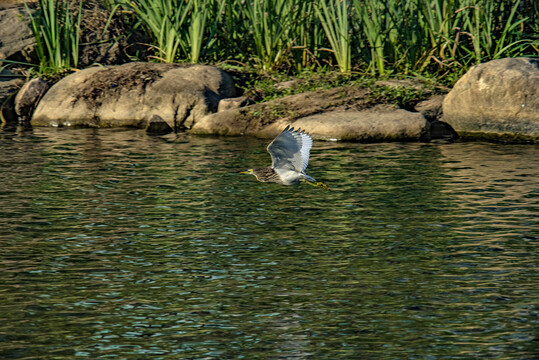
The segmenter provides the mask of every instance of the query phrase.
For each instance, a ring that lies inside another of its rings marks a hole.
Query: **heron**
[[[322,182],[318,182],[312,177],[304,173],[308,165],[310,152],[313,142],[311,136],[303,130],[288,126],[268,145],[267,150],[271,156],[272,160],[272,165],[264,168],[252,168],[239,173],[254,175],[259,182],[271,182],[286,185],[291,185],[303,182],[322,189],[329,190],[328,186]]]

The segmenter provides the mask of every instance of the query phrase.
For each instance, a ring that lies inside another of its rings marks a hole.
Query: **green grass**
[[[401,86],[370,86],[371,92],[368,96],[377,103],[384,103],[393,104],[403,108],[413,107],[418,101],[425,99],[433,92],[423,87]]]
[[[142,24],[153,41],[152,46],[157,51],[156,58],[165,62],[170,63],[175,62],[181,55],[179,52],[184,35],[182,29],[193,3],[186,0],[118,0],[120,5],[123,5],[128,11],[132,11],[136,17],[136,22]]]
[[[197,32],[198,46],[191,45],[190,49],[200,49],[202,43],[213,43],[206,51],[192,50],[201,56],[190,56],[186,50],[175,53],[174,61],[207,62],[233,61],[251,65],[266,73],[281,71],[293,72],[317,69],[336,69],[345,74],[360,72],[376,76],[386,76],[392,74],[437,74],[441,76],[456,72],[460,73],[474,64],[506,56],[538,56],[539,36],[533,32],[538,18],[520,14],[534,14],[533,11],[521,11],[519,0],[315,0],[231,0],[216,6],[209,0],[189,0],[190,7],[185,15],[185,23],[193,27],[199,19],[214,19],[210,30],[206,29],[202,20]],[[144,1],[154,5],[160,2],[181,0],[132,0],[136,2]],[[207,15],[201,15],[198,9],[210,9]]]
[[[111,8],[122,7],[125,20],[130,21],[133,28],[142,27],[152,41],[148,46],[155,50],[151,60],[167,62],[214,63],[237,63],[257,68],[258,72],[268,74],[284,73],[297,75],[302,72],[337,70],[346,75],[360,74],[377,77],[401,74],[410,76],[428,75],[452,81],[474,64],[504,57],[539,56],[539,45],[537,4],[517,0],[237,0],[106,0]],[[77,66],[80,17],[77,12],[69,12],[66,1],[40,0],[38,10],[31,20],[37,43],[36,51],[42,72],[58,72]]]
[[[350,18],[348,15],[348,2],[341,0],[321,0],[318,7],[315,8],[337,63],[340,71],[345,74],[349,74],[351,70],[351,53]]]
[[[50,0],[40,0],[38,4],[38,11],[32,12],[25,2],[26,9],[30,17],[32,30],[36,40],[35,51],[39,61],[39,72],[43,74],[53,74],[60,73],[78,67],[81,13],[82,3],[81,1],[77,12],[70,11],[67,0],[58,1]]]
[[[322,71],[318,72],[309,72],[305,71],[297,76],[291,77],[284,75],[271,77],[263,75],[261,76],[255,72],[253,72],[234,77],[238,80],[237,85],[245,94],[258,102],[264,102],[289,95],[292,95],[306,92],[345,86],[352,84],[361,85],[365,85],[373,83],[363,77],[355,76],[351,76],[337,72]],[[288,81],[293,82],[289,86],[283,87],[278,84]]]

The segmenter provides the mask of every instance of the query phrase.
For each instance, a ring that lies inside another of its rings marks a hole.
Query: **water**
[[[532,145],[508,145],[483,143],[425,144],[362,144],[315,142],[308,173],[332,186],[331,192],[304,185],[290,187],[259,183],[251,176],[236,174],[238,170],[269,164],[266,139],[193,137],[181,134],[161,138],[148,136],[138,130],[36,129],[25,133],[0,132],[0,248],[0,358],[5,359],[499,359],[538,359],[537,342],[539,285],[537,275],[539,192],[539,147]]]

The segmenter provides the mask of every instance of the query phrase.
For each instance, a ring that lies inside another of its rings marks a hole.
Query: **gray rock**
[[[24,121],[29,118],[33,110],[44,93],[48,90],[49,84],[44,80],[39,78],[35,78],[26,83],[19,91],[15,99],[15,111],[20,118]]]
[[[156,115],[154,115],[148,122],[148,124],[146,128],[146,132],[149,134],[156,135],[162,135],[170,133],[174,131],[160,116]]]
[[[421,113],[428,121],[433,122],[440,119],[442,115],[442,108],[443,102],[445,95],[434,95],[428,99],[420,102],[415,105],[415,110]]]
[[[370,109],[358,111],[345,111],[341,110],[325,112],[304,117],[294,120],[284,117],[267,123],[263,126],[250,126],[248,121],[242,121],[241,111],[249,111],[244,108],[208,115],[195,124],[191,133],[198,134],[241,135],[246,134],[264,138],[271,138],[275,136],[288,124],[305,130],[318,139],[333,140],[346,140],[368,142],[395,141],[411,141],[428,140],[430,124],[420,113],[415,113],[389,106],[377,106]]]
[[[28,14],[25,8],[20,6],[18,7],[0,9],[0,59],[6,59],[11,58],[18,53],[25,54],[29,53],[35,41],[32,31]],[[20,58],[14,59],[19,61],[28,60],[23,56],[18,57]]]
[[[409,80],[390,79],[392,80],[380,80],[375,82],[375,85],[380,86],[384,86],[396,88],[407,88],[424,89],[424,86],[420,83]]]
[[[18,117],[15,112],[14,105],[14,100],[15,94],[24,84],[24,79],[17,74],[10,71],[6,69],[0,69],[0,102],[1,116],[0,123],[18,123]]]
[[[453,140],[458,138],[458,135],[452,127],[448,124],[442,121],[434,121],[430,123],[430,137],[432,140],[436,139]]]
[[[388,106],[377,106],[371,109],[354,112],[330,112],[318,114],[297,120],[291,125],[305,130],[317,138],[336,140],[349,140],[365,142],[398,141],[411,141],[428,140],[430,124],[421,114],[393,108]]]
[[[236,109],[251,104],[251,100],[247,97],[243,96],[242,97],[221,99],[218,106],[218,112],[221,112],[226,111],[232,109]]]
[[[261,103],[211,114],[197,120],[190,131],[194,134],[213,134],[233,136],[246,135],[261,137],[272,137],[277,135],[282,126],[293,122],[298,119],[319,113],[338,110],[343,111],[354,109],[360,110],[369,107],[370,103],[368,98],[369,90],[354,86],[348,86],[291,95]]]
[[[298,80],[296,79],[292,79],[294,80],[291,80],[280,82],[274,85],[275,89],[279,90],[283,90],[292,88],[298,84]]]
[[[95,67],[82,70],[66,77],[51,87],[39,103],[31,120],[31,126],[77,126],[100,127],[130,127],[145,128],[152,117],[157,114],[173,129],[190,128],[195,120],[216,111],[221,99],[235,96],[235,88],[230,77],[219,69],[211,66],[145,63],[129,63],[121,66]]]
[[[466,73],[455,85],[443,101],[443,120],[455,129],[460,136],[467,137],[489,137],[512,140],[539,140],[539,59],[523,58],[495,60],[475,66]]]

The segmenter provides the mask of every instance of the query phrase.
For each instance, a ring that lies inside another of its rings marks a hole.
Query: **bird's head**
[[[261,176],[263,176],[264,170],[263,168],[253,168],[243,171],[238,172],[241,174],[248,174],[253,175],[258,179],[256,180],[260,179]]]
[[[254,169],[249,169],[247,170],[238,172],[241,174],[249,174],[254,175]]]

